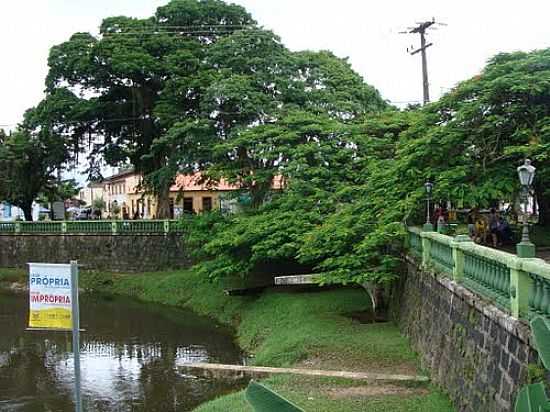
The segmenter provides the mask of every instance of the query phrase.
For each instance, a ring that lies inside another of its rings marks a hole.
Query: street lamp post
[[[518,257],[527,258],[531,258],[535,257],[535,245],[530,241],[529,237],[528,214],[528,201],[529,191],[534,179],[536,169],[533,165],[532,167],[530,159],[526,159],[523,164],[517,168],[518,175],[521,186],[521,200],[524,204],[522,236],[521,241],[516,246],[517,253]]]
[[[430,220],[430,203],[431,195],[433,187],[433,183],[427,181],[424,185],[426,191],[427,197],[426,218],[426,222],[423,227],[423,231],[433,231],[434,229],[433,225]]]

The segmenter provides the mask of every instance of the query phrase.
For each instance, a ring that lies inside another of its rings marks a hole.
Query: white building
[[[98,199],[102,199],[106,201],[104,193],[104,183],[89,183],[86,187],[81,189],[79,192],[79,199],[83,202],[86,207],[93,207],[94,201]]]
[[[6,202],[0,202],[0,221],[7,221],[24,220],[24,214],[21,209]],[[40,212],[47,212],[48,210],[43,208],[37,203],[33,201],[32,210],[32,217],[34,221],[38,220]]]

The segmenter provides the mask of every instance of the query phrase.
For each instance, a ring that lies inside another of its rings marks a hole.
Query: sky
[[[411,57],[406,50],[409,46],[419,47],[419,36],[399,33],[416,22],[432,19],[447,24],[430,33],[428,41],[435,43],[428,50],[428,64],[431,98],[435,100],[459,82],[479,73],[489,58],[499,52],[526,51],[550,47],[550,2],[542,0],[495,0],[491,1],[469,0],[456,1],[436,0],[392,0],[378,1],[356,0],[232,0],[246,8],[261,25],[274,31],[291,50],[330,50],[340,57],[347,57],[355,70],[380,91],[383,97],[399,106],[422,101],[422,83],[420,53]],[[25,110],[39,102],[43,95],[49,48],[66,40],[76,31],[88,31],[96,34],[102,18],[117,15],[149,17],[159,5],[167,4],[167,0],[2,0],[0,6],[0,127],[12,128],[20,121]]]

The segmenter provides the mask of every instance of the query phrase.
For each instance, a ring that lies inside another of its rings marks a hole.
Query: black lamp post
[[[516,245],[517,255],[524,258],[531,258],[535,257],[535,245],[531,242],[529,238],[528,215],[528,205],[529,191],[534,179],[536,169],[533,165],[532,167],[530,159],[526,159],[523,164],[517,168],[518,175],[521,186],[521,200],[524,205],[522,235],[521,242]]]
[[[426,192],[427,196],[426,201],[427,199],[426,216],[426,222],[423,227],[424,232],[425,231],[433,231],[434,229],[432,222],[431,224],[430,215],[430,205],[431,195],[433,187],[433,183],[427,181],[424,185]]]

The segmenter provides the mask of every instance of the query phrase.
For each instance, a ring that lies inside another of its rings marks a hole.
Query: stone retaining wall
[[[395,287],[391,308],[393,317],[397,320],[403,333],[409,337],[412,346],[420,355],[422,367],[431,371],[432,381],[448,393],[458,411],[479,412],[500,412],[513,411],[516,393],[528,380],[529,370],[544,373],[538,364],[538,356],[532,345],[529,324],[513,318],[472,292],[446,278],[420,270],[414,260],[407,256],[407,271]]]
[[[92,269],[123,272],[152,271],[173,268],[181,268],[188,267],[190,262],[184,247],[181,235],[172,234],[164,235],[113,235],[109,234],[101,235],[19,235],[0,235],[0,267],[24,267],[29,262],[66,263],[71,260],[77,260],[86,269]]]

